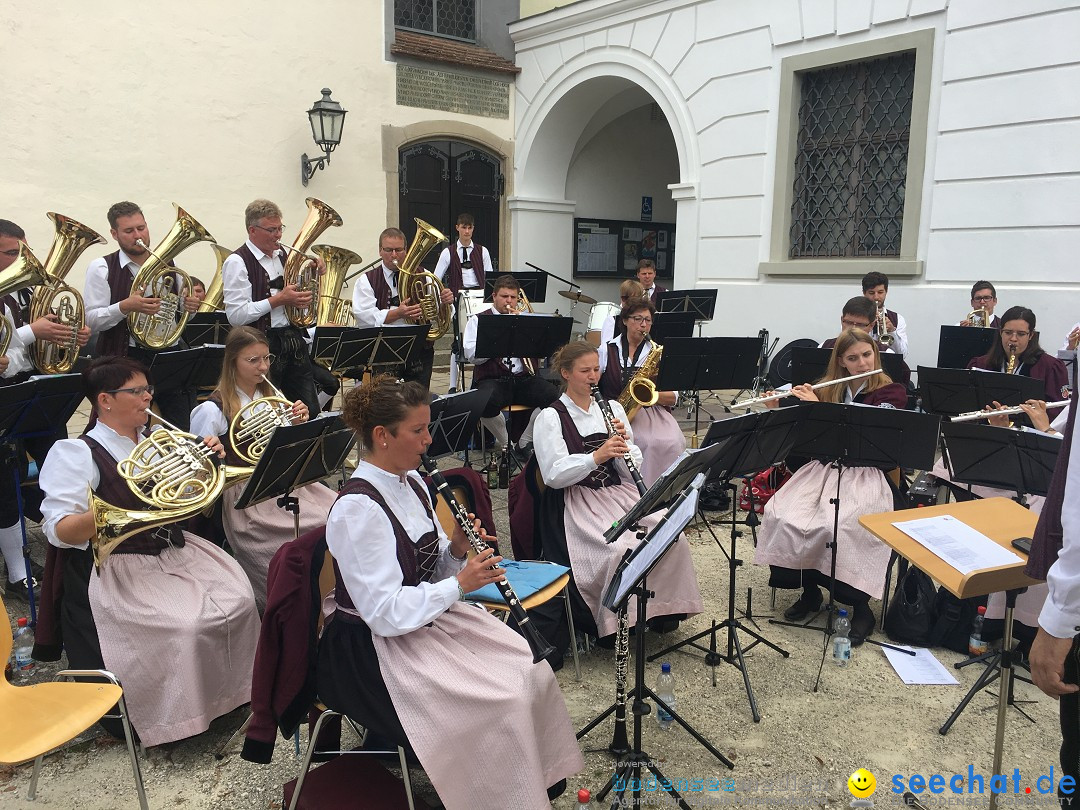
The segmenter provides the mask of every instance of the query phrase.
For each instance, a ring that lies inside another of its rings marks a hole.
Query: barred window
[[[395,0],[395,27],[425,32],[441,36],[474,42],[476,38],[475,17],[475,0]]]
[[[900,256],[915,67],[914,51],[868,61],[856,62],[802,73],[789,258]]]

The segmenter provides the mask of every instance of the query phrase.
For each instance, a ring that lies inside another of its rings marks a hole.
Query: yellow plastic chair
[[[57,673],[57,682],[18,687],[0,677],[0,764],[15,765],[34,759],[35,763],[27,796],[28,800],[35,800],[37,783],[44,755],[71,740],[103,718],[121,719],[141,809],[148,810],[143,782],[121,686],[113,674],[104,670],[65,670]],[[13,644],[13,635],[5,614],[5,620],[0,623],[0,660],[6,660],[10,655]],[[91,677],[103,679],[109,683],[71,682],[73,677]],[[114,704],[119,707],[119,715],[109,713]],[[4,603],[0,598],[0,612]]]

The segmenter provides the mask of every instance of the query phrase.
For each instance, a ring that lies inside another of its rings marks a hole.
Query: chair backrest
[[[329,550],[324,551],[324,560],[319,575],[320,606],[319,606],[317,622],[317,635],[321,636],[323,627],[324,617],[322,609],[322,603],[331,590],[335,588],[336,584],[336,580],[334,568],[334,560]]]
[[[4,621],[0,622],[3,626],[0,630],[0,660],[7,662],[10,656],[13,644],[13,635],[10,623],[7,619],[6,610],[2,598],[0,598],[0,611],[5,617]]]
[[[450,508],[443,497],[437,497],[435,503],[435,512],[440,525],[446,535],[450,538],[457,527],[457,522]],[[467,510],[471,511],[472,504],[466,487],[459,485],[449,487],[451,491],[457,501],[463,505]]]

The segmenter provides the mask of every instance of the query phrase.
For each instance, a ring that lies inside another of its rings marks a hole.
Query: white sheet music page
[[[980,570],[1016,564],[1023,561],[1020,557],[956,518],[948,515],[896,522],[892,525],[912,538],[964,575]]]
[[[900,649],[914,651],[914,656],[898,652],[886,646],[882,650],[898,675],[906,685],[955,685],[959,682],[936,658],[929,649],[915,648],[903,645],[898,645]]]

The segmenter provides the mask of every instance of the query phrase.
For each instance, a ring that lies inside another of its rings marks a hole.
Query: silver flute
[[[951,417],[950,422],[964,422],[985,419],[995,416],[1013,415],[1023,413],[1025,409],[1021,406],[1015,406],[995,410],[985,411],[987,410],[966,412],[957,416]],[[1051,402],[1046,403],[1047,410],[1058,408],[1062,408],[1070,404],[1071,400],[1065,400],[1061,401]]]

